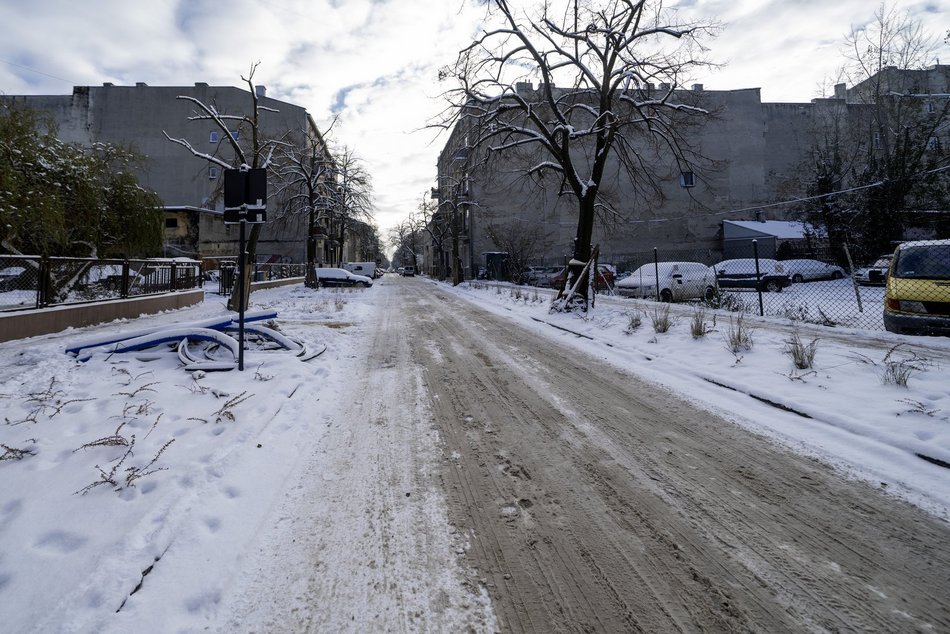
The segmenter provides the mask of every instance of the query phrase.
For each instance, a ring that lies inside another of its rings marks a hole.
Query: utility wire
[[[0,63],[2,63],[34,73],[65,82],[71,85],[78,85],[78,83],[67,79],[50,74],[16,63],[6,60],[0,60]]]
[[[712,212],[706,215],[716,216],[740,213],[790,205],[822,199],[829,197],[883,186],[887,181],[881,180],[873,183],[818,195],[747,207],[722,211]],[[674,217],[627,221],[631,224],[674,221],[689,217],[690,213]],[[921,172],[904,178],[909,179],[942,172],[950,170],[950,165]]]

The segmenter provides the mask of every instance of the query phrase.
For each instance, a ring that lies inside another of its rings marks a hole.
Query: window
[[[927,145],[927,149],[931,151],[935,151],[940,149],[940,142],[937,136],[931,136],[928,140]]]
[[[927,112],[931,114],[935,113],[936,109],[935,104],[931,101],[930,100],[927,104]]]
[[[690,188],[695,186],[695,181],[693,172],[682,172],[680,176],[680,186],[684,188]]]
[[[231,129],[230,134],[233,140],[237,141],[239,138],[239,131],[237,130],[232,130]]]
[[[165,221],[165,227],[168,228],[177,228],[178,226],[178,219],[176,218],[166,218]]]
[[[880,148],[881,146],[881,138],[879,133],[875,132],[873,136],[873,147],[876,148]]]
[[[212,167],[209,167],[208,174],[209,180],[213,180],[218,178],[218,168],[214,166],[210,166]]]
[[[210,133],[209,138],[210,143],[217,143],[219,139],[217,131],[212,130]]]

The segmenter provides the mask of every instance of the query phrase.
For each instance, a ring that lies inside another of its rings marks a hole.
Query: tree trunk
[[[559,290],[558,299],[564,298],[575,285],[586,263],[591,259],[592,249],[592,232],[595,215],[594,205],[597,194],[589,190],[587,195],[580,200],[577,230],[574,246],[572,259],[568,266],[568,272],[565,287]],[[586,311],[589,305],[590,293],[589,280],[591,276],[585,276],[577,286],[576,292],[569,302],[564,305],[563,309],[569,311],[575,308]]]
[[[261,230],[261,224],[254,223],[251,227],[250,234],[246,241],[245,250],[245,268],[243,273],[244,285],[244,297],[239,301],[238,295],[240,287],[236,277],[227,306],[228,310],[237,311],[242,304],[246,311],[249,303],[250,285],[256,259],[256,249]],[[241,273],[236,269],[236,275]]]
[[[463,277],[461,267],[459,237],[457,230],[453,235],[452,250],[452,280],[453,286],[457,286],[463,281]]]

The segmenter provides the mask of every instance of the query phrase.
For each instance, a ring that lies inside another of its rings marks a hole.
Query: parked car
[[[413,266],[404,266],[401,275],[404,276],[415,276],[415,270]]]
[[[873,263],[868,266],[857,269],[854,274],[854,278],[857,284],[862,285],[884,286],[886,281],[887,274],[893,254],[888,254],[880,257]]]
[[[4,292],[18,290],[25,290],[30,288],[29,281],[30,276],[25,267],[17,266],[11,266],[0,269],[0,292]],[[34,272],[33,276],[35,279],[36,275]]]
[[[371,287],[373,283],[372,279],[366,276],[355,274],[342,268],[320,267],[316,267],[315,272],[319,285],[330,287],[347,287],[354,286]]]
[[[538,286],[547,287],[551,285],[551,279],[564,269],[560,266],[533,266],[528,269],[526,278],[526,282],[531,285]]]
[[[659,296],[660,301],[666,302],[710,298],[715,294],[716,274],[709,266],[696,262],[662,262],[645,264],[616,283],[616,292],[621,296],[638,298],[655,299]]]
[[[759,258],[758,263],[758,276],[756,266],[756,260],[752,258],[726,260],[714,265],[717,281],[717,285],[721,288],[750,288],[762,291],[777,292],[791,285],[791,278],[785,271],[781,263],[773,259]]]
[[[610,289],[614,287],[615,270],[612,265],[606,264],[598,265],[598,273],[595,279],[595,289],[599,291]],[[557,273],[551,277],[548,286],[559,290],[565,286],[568,269],[567,267],[561,267]]]
[[[950,335],[950,240],[904,242],[896,249],[886,281],[883,321],[886,330],[901,334]]]
[[[845,275],[845,270],[839,266],[812,259],[791,259],[780,261],[785,273],[789,275],[793,283],[799,283],[808,281],[823,280],[835,280],[842,279]]]

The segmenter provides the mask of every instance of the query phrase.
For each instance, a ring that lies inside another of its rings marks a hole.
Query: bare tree
[[[338,243],[339,252],[342,256],[344,245],[348,234],[362,224],[371,223],[373,219],[372,180],[363,162],[352,149],[345,146],[336,153],[335,168],[335,181],[333,195],[333,204],[328,213],[328,221],[330,233]]]
[[[654,167],[663,157],[677,165],[677,172],[691,172],[689,144],[685,142],[682,119],[707,113],[703,108],[685,102],[677,91],[694,67],[705,64],[697,39],[714,31],[714,26],[678,22],[674,13],[664,11],[662,0],[591,0],[587,2],[544,2],[533,15],[516,10],[508,0],[489,0],[489,24],[494,24],[460,54],[454,66],[443,71],[442,77],[455,79],[459,86],[445,93],[451,106],[439,124],[449,128],[458,123],[471,126],[473,147],[487,148],[487,155],[529,152],[534,158],[525,173],[539,178],[552,175],[560,180],[559,194],[574,196],[578,206],[577,229],[568,279],[569,288],[591,258],[593,227],[598,211],[612,211],[604,202],[601,189],[614,161],[622,179],[659,195],[658,172]],[[586,281],[578,287],[579,306],[586,310],[589,301]],[[540,78],[538,90],[519,90],[518,82]]]
[[[305,214],[307,219],[307,263],[305,283],[308,287],[315,287],[317,283],[315,267],[322,263],[322,253],[318,260],[317,247],[317,236],[325,232],[327,219],[336,199],[336,176],[338,169],[328,148],[325,139],[332,129],[334,121],[324,133],[314,129],[304,144],[282,143],[279,147],[276,197],[285,201],[287,213]]]
[[[535,257],[540,247],[545,240],[545,236],[537,227],[520,219],[510,219],[497,224],[491,223],[487,225],[486,232],[496,247],[507,253],[507,266],[511,281],[517,284],[523,283],[528,265]]]
[[[394,264],[404,264],[409,261],[414,268],[418,270],[418,253],[423,248],[425,232],[421,218],[415,214],[410,214],[410,216],[390,229],[390,245],[395,248],[393,259]]]
[[[423,195],[417,210],[420,223],[428,237],[437,260],[435,264],[435,270],[428,272],[435,274],[438,279],[443,280],[447,277],[448,264],[445,260],[446,245],[452,236],[453,223],[451,214],[446,214],[439,204],[431,201],[428,192]]]
[[[868,257],[892,250],[894,241],[901,239],[904,225],[902,215],[909,205],[945,205],[947,201],[945,186],[940,183],[939,171],[950,163],[950,156],[946,142],[950,102],[945,94],[934,94],[921,78],[924,69],[934,62],[938,40],[925,32],[923,24],[907,11],[898,11],[895,7],[882,4],[869,25],[852,29],[846,40],[844,77],[853,85],[850,99],[860,105],[850,122],[851,142],[859,155],[851,184],[863,188],[853,199],[857,215],[855,226],[859,231],[857,237]]]
[[[444,174],[440,175],[439,203],[437,209],[437,214],[450,241],[451,247],[451,260],[450,267],[452,274],[452,284],[458,286],[463,280],[463,266],[461,258],[461,243],[463,235],[466,231],[466,218],[470,217],[471,207],[478,205],[471,198],[471,180],[466,171],[462,170],[459,178]]]
[[[196,109],[189,120],[209,122],[221,131],[221,138],[228,143],[234,155],[228,160],[216,154],[209,154],[196,149],[185,139],[171,137],[164,132],[167,139],[186,148],[193,156],[217,165],[225,169],[232,169],[244,166],[254,169],[260,168],[267,169],[271,167],[271,162],[279,140],[262,138],[260,119],[263,112],[278,112],[261,104],[253,83],[253,78],[259,63],[253,63],[247,76],[240,77],[248,86],[251,102],[251,114],[228,114],[219,112],[213,104],[206,104],[193,97],[180,95],[176,98],[191,102]],[[248,302],[251,276],[257,252],[257,244],[261,230],[261,224],[253,224],[246,245],[246,263],[244,273],[244,297],[240,299],[246,308]],[[242,124],[250,130],[251,138],[250,148],[245,149],[232,132],[236,124]],[[239,304],[237,296],[239,285],[235,283],[228,307],[232,310],[237,310]]]

